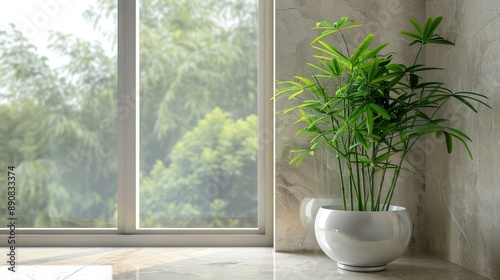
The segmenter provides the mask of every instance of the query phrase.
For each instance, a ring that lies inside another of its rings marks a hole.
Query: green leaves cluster
[[[419,48],[414,64],[409,66],[392,62],[394,54],[382,54],[388,43],[371,47],[375,34],[370,34],[363,39],[351,54],[343,32],[347,29],[361,26],[345,17],[334,23],[324,21],[316,24],[316,28],[324,30],[310,45],[318,52],[315,63],[307,63],[318,72],[310,78],[296,76],[294,81],[285,81],[278,83],[282,85],[276,96],[287,94],[289,99],[301,99],[300,104],[285,110],[284,113],[299,112],[296,124],[302,125],[295,135],[304,134],[311,138],[309,147],[293,149],[294,156],[290,163],[298,165],[309,155],[325,144],[337,153],[343,200],[345,209],[369,210],[373,211],[387,210],[391,202],[404,159],[412,147],[421,136],[432,133],[438,137],[445,136],[448,152],[452,153],[453,141],[458,139],[473,157],[466,143],[472,140],[464,133],[448,125],[449,119],[438,118],[437,114],[446,102],[453,99],[475,112],[474,102],[488,106],[484,101],[486,96],[472,92],[452,92],[442,83],[423,79],[425,72],[443,69],[416,63],[423,47],[428,44],[454,45],[434,32],[443,18],[429,18],[422,27],[414,19],[410,20],[415,30],[411,32],[401,30],[401,34],[414,40],[409,46],[417,44]],[[341,35],[344,50],[325,41],[329,35]]]

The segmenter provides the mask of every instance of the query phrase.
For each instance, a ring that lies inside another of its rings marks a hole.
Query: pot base
[[[338,263],[337,262],[337,267],[344,270],[356,272],[372,272],[383,271],[387,269],[387,265],[375,266],[354,266]]]

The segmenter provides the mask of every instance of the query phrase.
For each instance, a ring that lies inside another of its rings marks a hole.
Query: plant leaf
[[[432,37],[433,36],[435,31],[439,25],[443,18],[440,16],[436,18],[435,19],[431,18],[428,19],[424,27],[423,34],[424,42],[429,42]]]
[[[396,77],[401,76],[402,78],[402,74],[394,73],[390,73],[392,74],[387,74],[377,78],[373,80],[372,79],[372,84],[373,84],[390,79]],[[400,79],[399,77],[398,81]]]
[[[291,165],[295,163],[295,166],[299,166],[305,158],[306,156],[310,154],[310,150],[308,149],[295,149],[290,151],[293,153],[300,153],[292,159],[289,163]]]
[[[393,152],[388,152],[386,153],[385,153],[377,157],[374,161],[375,163],[384,161],[385,160],[391,157],[395,154],[397,153]]]
[[[350,58],[351,64],[357,64],[360,57],[364,51],[368,48],[372,41],[374,37],[374,34],[370,34],[365,37],[365,38],[360,44],[354,53]]]
[[[457,129],[450,127],[445,128],[451,131],[455,134],[472,142],[472,139],[467,135],[461,131]]]
[[[338,30],[327,30],[323,32],[322,33],[322,34],[317,37],[310,43],[311,45],[315,43],[325,37],[336,32]]]
[[[377,53],[388,45],[389,45],[389,43],[385,43],[385,44],[379,46],[371,50],[366,51],[365,53],[361,55],[361,60],[366,60],[364,59],[369,58],[377,54]]]
[[[369,135],[371,135],[373,131],[374,119],[373,115],[373,111],[368,107],[370,106],[366,106],[365,108],[366,112],[366,121],[367,131]]]
[[[367,151],[369,150],[369,146],[362,134],[357,130],[355,128],[354,133],[354,134],[357,140],[365,149]]]
[[[422,30],[420,26],[415,19],[411,18],[409,20],[410,22],[420,35],[421,33],[422,35]]]
[[[400,34],[401,34],[408,37],[415,39],[416,39],[417,42],[423,42],[423,39],[420,35],[406,31],[402,30],[398,32],[400,32]]]
[[[374,79],[377,72],[379,66],[379,62],[378,58],[376,58],[371,61],[371,63],[370,68],[368,72],[368,82],[371,83],[373,79]]]
[[[335,48],[329,44],[322,41],[320,41],[318,42],[326,48],[324,49],[314,46],[312,47],[314,48],[321,51],[329,54],[333,56],[338,59],[345,64],[351,65],[350,64],[350,62],[348,58],[343,54]]]
[[[445,137],[447,149],[448,153],[452,153],[453,144],[452,141],[452,137],[448,132],[444,131],[443,132],[443,133]]]
[[[410,74],[410,86],[413,90],[414,89],[417,87],[419,78],[418,76],[414,74]]]
[[[368,105],[380,115],[385,119],[390,120],[391,118],[389,114],[386,109],[379,105],[374,103],[369,103]]]

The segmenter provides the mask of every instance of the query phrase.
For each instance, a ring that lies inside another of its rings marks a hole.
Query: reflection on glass
[[[140,125],[140,228],[257,228],[257,80],[257,0],[142,0],[140,4],[140,86],[141,90]]]
[[[17,228],[113,228],[117,226],[115,215],[117,206],[117,165],[115,124],[116,90],[116,48],[114,44],[116,31],[116,3],[108,0],[62,1],[2,1],[0,13],[0,144],[1,182],[6,182],[7,166],[15,166],[16,182],[16,206]],[[0,209],[6,209],[7,193],[2,191],[0,195]],[[8,212],[1,210],[0,218],[5,221]]]

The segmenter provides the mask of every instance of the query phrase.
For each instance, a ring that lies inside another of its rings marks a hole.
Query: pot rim
[[[320,206],[320,209],[328,210],[332,211],[349,212],[355,212],[364,213],[362,212],[371,213],[376,213],[381,212],[381,213],[406,211],[407,210],[405,207],[396,205],[390,205],[388,211],[374,211],[366,210],[368,211],[348,210],[344,210],[344,206],[343,205],[339,205],[333,204],[335,205],[326,205]],[[350,208],[350,205],[348,205],[348,208]]]

